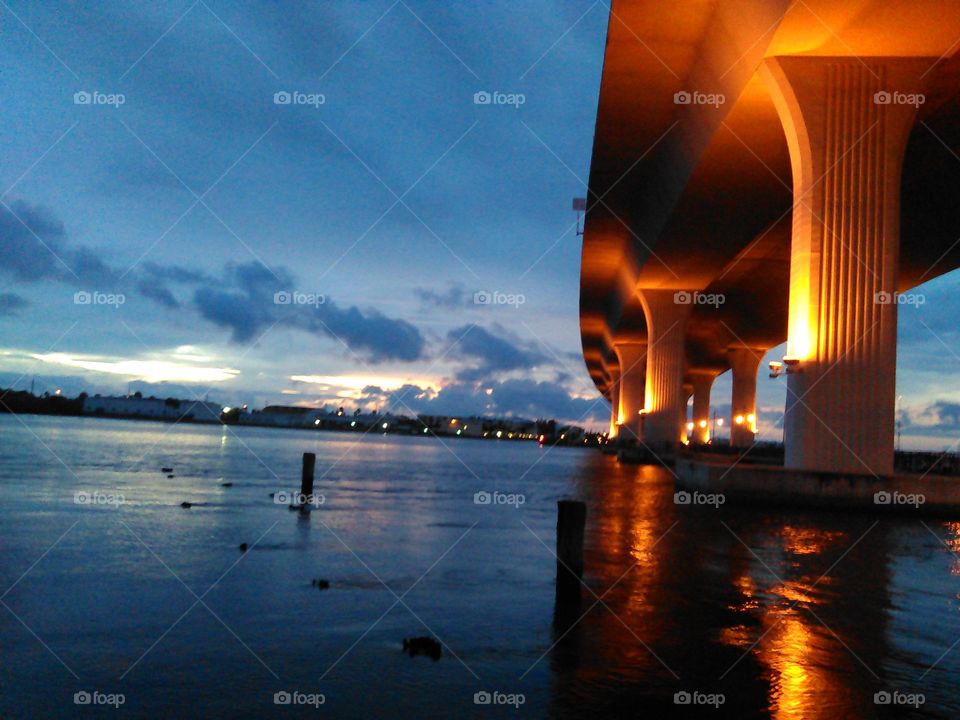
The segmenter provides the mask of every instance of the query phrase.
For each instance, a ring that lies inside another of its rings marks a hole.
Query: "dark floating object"
[[[173,474],[167,474],[166,478],[173,478],[176,476]]]
[[[190,508],[194,505],[193,504],[187,501],[183,501],[180,506],[183,508]]]
[[[247,551],[249,547],[247,543],[242,543],[238,546],[241,551],[245,552]]]
[[[316,587],[321,590],[328,589],[330,585],[329,581],[324,579],[311,579],[311,586]]]
[[[173,472],[173,468],[171,467],[162,467],[160,472],[167,473],[171,473]]]
[[[442,654],[442,649],[441,645],[436,639],[429,637],[416,637],[414,638],[405,638],[403,641],[403,650],[407,651],[410,657],[414,657],[420,655],[424,655],[429,657],[435,661],[439,660]]]
[[[224,482],[220,484],[223,487],[231,487],[233,486],[233,482]]]
[[[268,495],[272,498],[274,498],[276,493],[271,493]]]

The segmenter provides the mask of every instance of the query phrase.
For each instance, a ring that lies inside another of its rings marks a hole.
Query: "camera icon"
[[[279,91],[274,93],[273,100],[274,104],[279,105],[287,105],[291,104],[292,100],[292,94],[286,91]]]
[[[274,303],[278,305],[290,305],[292,302],[292,294],[287,291],[279,291],[274,294]]]
[[[492,494],[487,491],[480,491],[474,494],[474,503],[478,505],[487,505],[491,504],[492,500]]]
[[[488,105],[492,103],[492,96],[490,92],[484,91],[479,91],[474,94],[473,99],[475,105]]]
[[[692,100],[692,94],[686,91],[679,91],[674,94],[673,98],[674,104],[681,105],[687,105],[691,104]]]
[[[92,696],[89,692],[85,691],[79,691],[74,694],[74,703],[78,705],[87,705],[91,704],[92,700]]]
[[[679,691],[674,694],[674,703],[678,705],[688,705],[692,703],[692,696],[690,692],[684,691]]]
[[[279,691],[274,694],[273,698],[275,704],[280,705],[290,705],[292,702],[292,696],[290,692],[284,691]]]
[[[91,499],[89,493],[85,491],[78,491],[74,493],[74,500],[75,504],[85,505],[90,503]]]
[[[486,691],[479,691],[474,694],[473,698],[474,704],[479,705],[488,705],[492,703],[492,694]]]
[[[895,298],[894,294],[886,291],[882,291],[876,293],[874,297],[875,304],[884,305],[895,304]]]
[[[892,696],[890,692],[886,691],[879,691],[874,694],[874,703],[878,705],[887,705],[891,704],[892,700]]]
[[[891,104],[892,100],[892,95],[887,91],[877,91],[873,97],[874,103],[878,105],[887,105]]]
[[[279,491],[274,494],[274,503],[281,505],[288,505],[293,504],[295,498],[293,493],[286,491]]]
[[[479,291],[474,293],[474,303],[478,305],[488,305],[492,304],[493,300],[493,294],[487,291]]]
[[[692,497],[690,493],[686,491],[679,491],[674,494],[674,503],[680,505],[689,505],[692,501]]]
[[[674,294],[674,303],[680,305],[689,305],[693,303],[694,298],[694,294],[688,291],[679,291]]]
[[[79,105],[88,105],[92,103],[92,96],[90,92],[84,91],[79,91],[74,93],[73,98],[74,104]]]
[[[92,300],[92,294],[86,291],[79,291],[74,294],[74,303],[80,305],[87,305],[91,304]]]
[[[887,505],[891,504],[892,496],[888,491],[879,491],[874,494],[874,503],[880,505]]]

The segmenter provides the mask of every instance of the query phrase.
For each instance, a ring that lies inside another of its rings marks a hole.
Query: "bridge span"
[[[731,443],[749,448],[756,432],[756,387],[759,364],[766,351],[786,341],[785,466],[792,469],[889,475],[893,473],[897,309],[901,294],[960,265],[960,103],[960,3],[945,0],[746,0],[612,0],[591,165],[581,271],[581,333],[585,360],[594,382],[611,403],[611,434],[655,448],[707,439],[711,387],[718,374],[732,370]],[[686,406],[694,396],[694,430],[687,430]]]

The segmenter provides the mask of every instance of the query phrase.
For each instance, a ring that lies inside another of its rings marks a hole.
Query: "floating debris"
[[[247,551],[249,547],[247,543],[242,543],[238,546],[241,551],[245,552]]]
[[[173,478],[176,476],[173,474],[167,474],[166,478]]]
[[[193,504],[187,501],[183,501],[180,506],[183,508],[190,508],[194,505]]]
[[[311,579],[311,586],[322,590],[327,589],[330,587],[329,581],[324,579]]]
[[[167,473],[171,473],[173,472],[173,468],[171,467],[162,467],[160,472]]]
[[[410,657],[414,657],[420,655],[424,655],[429,657],[435,661],[439,660],[442,654],[442,649],[441,645],[436,639],[429,637],[416,637],[414,638],[405,638],[403,641],[403,650],[407,652]]]
[[[222,484],[221,482],[221,487],[231,487],[233,486],[233,482],[223,482]]]

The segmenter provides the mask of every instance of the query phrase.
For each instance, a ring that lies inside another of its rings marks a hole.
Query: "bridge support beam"
[[[684,374],[686,361],[684,345],[686,322],[693,305],[688,302],[678,302],[678,298],[689,297],[691,293],[678,293],[673,290],[656,290],[644,289],[639,292],[647,323],[648,341],[646,395],[645,442],[649,445],[677,445],[682,437],[686,414],[686,395],[683,389]]]
[[[692,371],[690,375],[693,388],[693,429],[690,437],[691,443],[704,444],[710,440],[710,392],[716,375],[712,372],[700,371]]]
[[[760,68],[783,125],[791,157],[794,193],[786,368],[788,372],[785,420],[785,464],[788,468],[888,475],[893,472],[893,452],[897,310],[895,300],[899,251],[900,179],[903,156],[917,107],[908,100],[922,89],[920,77],[931,66],[932,58],[890,58],[779,57],[767,59]]]
[[[647,343],[625,342],[614,344],[619,363],[618,400],[617,416],[620,424],[618,437],[627,442],[639,442],[643,437],[643,418],[640,411],[644,408],[647,358]]]
[[[747,347],[728,348],[727,355],[732,375],[732,386],[730,440],[731,446],[737,448],[749,448],[754,444],[756,431],[756,391],[758,368],[764,352]]]

